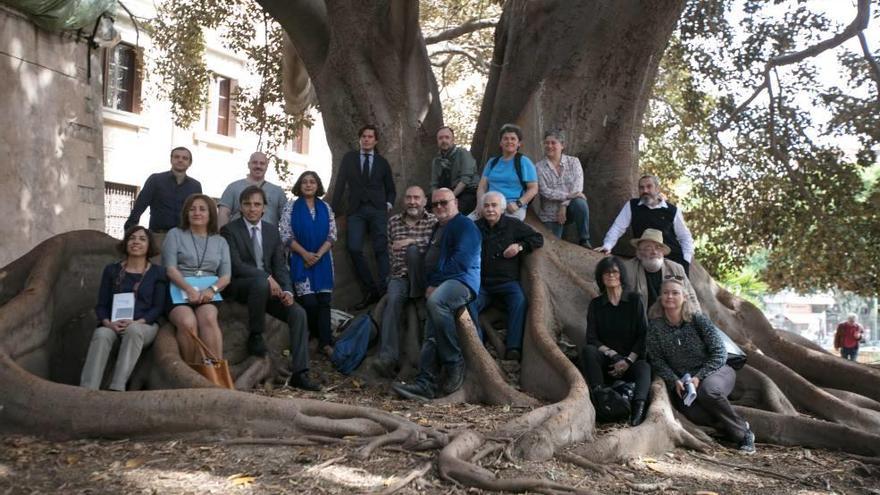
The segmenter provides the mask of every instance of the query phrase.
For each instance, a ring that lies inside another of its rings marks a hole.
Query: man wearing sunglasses
[[[660,287],[665,279],[671,278],[682,282],[685,290],[685,294],[696,313],[701,311],[697,297],[684,269],[680,264],[664,257],[670,253],[670,248],[664,244],[663,232],[655,229],[646,229],[639,238],[632,239],[631,243],[637,250],[636,258],[624,261],[628,280],[628,286],[640,294],[647,303],[646,307],[650,308],[658,298],[660,293]]]
[[[431,204],[439,223],[425,255],[425,269],[427,274],[426,305],[428,316],[425,328],[425,338],[420,355],[420,369],[414,383],[395,382],[392,387],[401,397],[428,402],[438,396],[438,392],[447,395],[456,391],[462,386],[465,376],[465,361],[458,342],[456,323],[456,312],[472,302],[480,290],[480,260],[481,234],[472,221],[460,213],[453,191],[443,187],[433,193]],[[441,390],[437,391],[437,381],[441,365],[446,371],[446,380]]]

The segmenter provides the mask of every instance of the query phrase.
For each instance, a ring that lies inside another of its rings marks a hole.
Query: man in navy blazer
[[[249,186],[242,191],[239,199],[241,217],[227,224],[221,229],[221,233],[228,243],[232,267],[232,278],[223,295],[248,305],[248,350],[252,355],[265,356],[267,351],[263,335],[266,313],[288,323],[291,349],[291,386],[314,391],[320,390],[320,386],[310,380],[308,373],[308,340],[307,317],[305,310],[294,301],[288,263],[285,257],[277,226],[261,220],[266,204],[265,192],[258,186]]]
[[[388,213],[396,200],[396,192],[390,165],[377,151],[378,132],[374,125],[366,125],[359,130],[360,151],[351,151],[345,154],[341,163],[331,204],[338,221],[343,216],[347,216],[347,247],[364,294],[363,300],[355,306],[356,310],[363,309],[379,300],[386,290],[389,276],[389,257],[387,249],[387,231]],[[373,252],[376,260],[378,280],[374,280],[363,251],[365,237],[368,229],[371,237]],[[343,200],[347,197],[347,209],[342,210]]]

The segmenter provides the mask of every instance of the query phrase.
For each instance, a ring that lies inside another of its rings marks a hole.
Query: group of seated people
[[[337,238],[337,220],[346,229],[348,250],[365,296],[355,309],[363,309],[387,294],[374,370],[383,377],[396,378],[399,365],[400,318],[406,301],[425,297],[427,313],[418,374],[412,383],[394,382],[391,387],[404,398],[428,400],[458,391],[467,376],[454,322],[459,309],[469,309],[473,318],[495,301],[502,303],[508,315],[504,359],[521,359],[527,301],[519,280],[523,257],[544,245],[544,237],[522,221],[530,201],[540,194],[539,219],[555,237],[561,237],[565,225],[574,222],[580,246],[590,247],[587,200],[583,192],[583,170],[577,158],[562,154],[565,139],[559,130],[544,135],[545,157],[536,166],[519,151],[523,134],[517,126],[505,125],[500,132],[500,155],[489,159],[477,183],[471,153],[455,146],[453,131],[446,126],[437,132],[439,154],[432,163],[431,213],[422,187],[407,187],[402,213],[387,217],[396,199],[390,166],[377,150],[378,132],[372,125],[359,130],[360,149],[344,155],[333,201],[323,202],[324,188],[316,172],[303,172],[292,189],[295,200],[288,202],[282,189],[265,181],[267,158],[261,153],[252,154],[247,178],[229,185],[218,207],[186,173],[193,157],[184,147],[172,150],[172,171],[151,176],[137,200],[120,248],[124,259],[105,268],[96,311],[99,320],[82,374],[82,386],[99,389],[110,349],[117,338],[123,339],[109,389],[123,390],[142,348],[155,338],[158,318],[165,313],[175,328],[182,356],[191,354],[197,337],[217,356],[224,355],[217,308],[217,294],[248,305],[248,352],[262,357],[267,351],[263,335],[266,312],[288,323],[290,333],[292,386],[310,390],[321,389],[308,375],[308,336],[317,337],[321,351],[331,356],[330,305],[334,281],[331,247]],[[625,204],[599,251],[608,252],[631,225],[638,256],[625,262],[608,256],[597,265],[596,280],[601,292],[590,304],[579,366],[592,390],[618,379],[635,382],[631,423],[637,426],[645,417],[652,368],[666,382],[674,397],[684,398],[686,373],[698,392],[690,408],[674,401],[686,416],[700,424],[719,424],[743,451],[754,451],[754,434],[726,401],[735,381],[716,327],[703,314],[687,276],[694,246],[679,210],[661,196],[656,176],[643,176],[639,182],[640,197]],[[134,313],[129,319],[112,321],[109,315],[115,294],[134,293]],[[369,231],[379,277],[373,278],[362,249]],[[148,261],[157,253],[152,232],[166,233],[161,256],[163,268]],[[147,205],[152,209],[150,230],[135,224]],[[185,295],[182,301],[169,300],[169,282]],[[179,222],[172,225],[168,213],[179,203]],[[193,282],[211,276],[211,284],[201,287]],[[458,207],[475,204],[468,217]]]

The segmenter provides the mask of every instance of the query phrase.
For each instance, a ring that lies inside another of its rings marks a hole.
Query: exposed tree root
[[[464,485],[487,490],[517,492],[550,490],[561,493],[590,494],[595,492],[570,487],[558,483],[536,478],[525,478],[499,479],[492,472],[465,460],[473,457],[477,449],[484,444],[485,440],[483,436],[476,432],[470,431],[464,431],[455,436],[449,444],[440,452],[439,461],[440,474],[442,478]]]
[[[457,333],[460,345],[465,358],[467,369],[467,375],[464,384],[460,390],[437,401],[439,403],[457,403],[462,402],[492,404],[506,404],[520,406],[534,406],[539,402],[517,390],[507,383],[506,379],[496,362],[488,352],[477,334],[476,329],[467,311],[462,309],[457,314]]]
[[[799,445],[807,447],[840,450],[858,455],[875,456],[880,455],[880,436],[875,429],[865,430],[831,422],[814,419],[803,416],[792,417],[766,411],[735,406],[736,410],[749,422],[758,439],[762,442],[780,445]]]
[[[797,415],[798,412],[775,382],[752,366],[747,365],[737,372],[737,380],[734,394],[739,397],[735,403],[787,415]]]
[[[880,412],[880,402],[874,400],[852,392],[830,388],[823,388],[824,391],[844,401],[856,406]]]
[[[764,373],[780,386],[786,390],[786,394],[794,406],[802,410],[808,411],[822,418],[856,428],[872,431],[880,431],[880,414],[876,411],[861,408],[843,401],[817,387],[781,363],[771,358],[756,352],[749,353],[749,363],[760,371]]]
[[[252,389],[258,384],[263,382],[271,376],[272,366],[270,357],[266,356],[261,358],[252,356],[232,368],[231,372],[235,379],[235,389],[244,391]]]
[[[675,419],[670,401],[662,380],[658,379],[651,384],[652,401],[643,423],[637,427],[620,428],[595,440],[576,451],[577,455],[595,463],[610,463],[619,462],[632,457],[654,455],[668,451],[678,447],[683,447],[701,451],[707,450],[707,444],[689,432]]]
[[[396,481],[378,494],[380,495],[389,495],[396,492],[415,480],[424,476],[432,468],[432,463],[428,462],[423,464],[419,467],[411,471],[405,476]]]

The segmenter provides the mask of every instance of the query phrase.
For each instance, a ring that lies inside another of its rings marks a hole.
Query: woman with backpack
[[[477,205],[482,204],[482,196],[489,191],[496,191],[502,194],[508,201],[504,214],[525,220],[527,206],[538,193],[538,180],[535,166],[529,158],[519,152],[522,138],[522,130],[518,126],[511,124],[505,124],[500,131],[500,146],[502,154],[489,159],[483,171],[477,190]],[[470,215],[475,221],[479,216],[479,207]]]
[[[579,368],[590,386],[592,398],[597,407],[597,413],[601,418],[604,414],[602,400],[610,395],[604,384],[621,380],[635,383],[630,410],[630,424],[635,427],[643,422],[651,379],[651,370],[646,360],[646,338],[648,326],[643,302],[640,295],[625,286],[626,275],[624,265],[617,257],[604,257],[597,265],[594,276],[601,293],[590,302],[587,318],[586,343],[584,351],[579,357]]]

